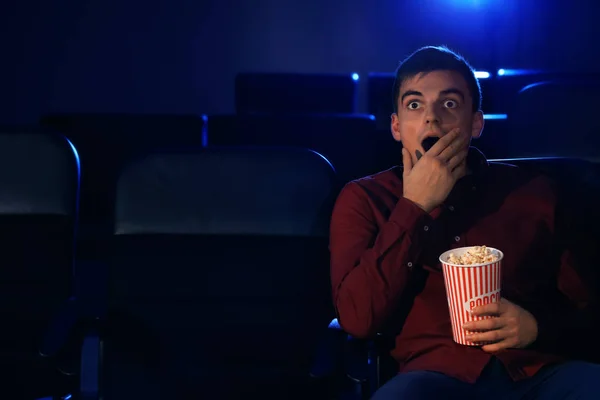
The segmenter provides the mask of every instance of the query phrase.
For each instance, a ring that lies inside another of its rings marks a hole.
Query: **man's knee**
[[[381,387],[375,394],[372,399],[373,400],[416,399],[414,400],[426,399],[430,399],[443,394],[445,399],[455,399],[468,400],[470,395],[471,390],[468,384],[447,376],[440,373],[427,371],[414,371],[400,374],[393,378]]]
[[[583,399],[596,399],[600,388],[600,364],[596,364],[584,362],[573,361],[554,367],[553,373],[548,377],[549,383],[546,388],[555,393],[561,393],[567,396],[572,396]]]
[[[566,381],[578,382],[583,385],[592,385],[595,387],[600,387],[600,364],[597,364],[585,362],[574,361],[566,363],[559,367],[559,370],[558,374]]]

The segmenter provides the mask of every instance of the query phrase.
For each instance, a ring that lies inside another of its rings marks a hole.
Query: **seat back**
[[[261,387],[262,399],[283,383],[293,386],[307,376],[310,356],[321,327],[332,316],[328,284],[328,222],[336,191],[334,170],[322,156],[305,149],[231,148],[210,148],[203,151],[155,154],[139,160],[125,170],[119,180],[117,191],[114,258],[110,268],[110,320],[115,332],[107,344],[107,361],[113,389],[122,391],[131,375],[117,373],[120,366],[142,371],[140,380],[157,384],[148,395],[166,390],[183,396],[200,395],[214,389],[220,398],[234,398],[232,392],[251,393]]]
[[[241,73],[236,76],[235,83],[235,94],[236,114],[263,113],[285,114],[290,113],[356,113],[358,90],[358,83],[351,74],[311,74],[289,73]]]
[[[397,150],[397,160],[386,162],[384,155],[396,144],[390,134],[377,135],[374,118],[369,115],[321,114],[283,115],[263,115],[250,116],[216,115],[208,117],[207,144],[211,146],[292,146],[314,149],[332,162],[341,180],[348,181],[389,168],[400,160],[400,149]]]
[[[552,80],[534,83],[523,88],[518,95],[514,113],[510,117],[511,128],[505,136],[505,145],[513,149],[511,157],[545,157],[550,156],[583,158],[600,156],[600,123],[597,119],[585,117],[595,114],[600,104],[597,93],[600,87],[600,79],[588,79],[584,80]],[[564,107],[558,99],[571,99],[576,102],[575,115]]]
[[[65,135],[76,147],[79,151],[82,169],[81,219],[84,238],[89,237],[88,232],[95,236],[99,231],[109,236],[111,229],[107,221],[112,221],[114,198],[114,185],[118,172],[128,159],[158,148],[170,147],[201,146],[204,122],[202,116],[188,115],[106,114],[102,113],[81,114],[74,113],[48,115],[41,118],[41,125]],[[89,248],[101,248],[97,243],[92,243]],[[86,254],[86,258],[91,256]]]
[[[3,266],[0,273],[0,296],[5,297],[0,303],[1,314],[20,319],[39,318],[37,322],[45,322],[58,305],[70,296],[73,261],[73,241],[77,210],[79,170],[76,154],[68,141],[64,138],[37,134],[1,133],[0,141],[0,242],[4,244],[1,257]],[[2,334],[8,334],[11,330],[11,325],[3,327]]]
[[[30,368],[28,379],[35,379],[31,370],[38,355],[44,334],[52,319],[73,293],[72,288],[74,239],[78,203],[79,167],[75,150],[65,138],[51,135],[3,131],[0,135],[0,241],[2,248],[0,255],[0,319],[2,326],[0,333],[0,363],[2,370],[23,372],[22,368]],[[29,385],[42,385],[33,381]]]
[[[559,212],[557,221],[560,232],[573,255],[578,268],[596,294],[600,294],[600,274],[595,266],[596,260],[595,250],[600,242],[600,211],[597,206],[600,201],[600,163],[582,159],[553,157],[555,158],[541,158],[492,160],[506,162],[528,170],[538,172],[550,177],[556,182],[559,196]]]

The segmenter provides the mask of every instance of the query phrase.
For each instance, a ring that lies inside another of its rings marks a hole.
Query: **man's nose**
[[[427,107],[427,110],[424,115],[424,121],[427,125],[436,124],[440,124],[440,120],[436,107],[432,106],[431,107]]]
[[[436,112],[428,112],[425,116],[425,122],[427,125],[434,124],[439,124],[440,122],[440,120]]]

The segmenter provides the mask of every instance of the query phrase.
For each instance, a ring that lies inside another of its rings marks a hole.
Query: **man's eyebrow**
[[[423,97],[422,93],[418,91],[412,90],[408,90],[402,94],[401,98],[401,102],[403,102],[406,97],[411,96],[418,96]]]
[[[459,96],[460,96],[462,101],[465,101],[465,96],[463,92],[460,89],[456,88],[449,88],[440,92],[440,94],[441,96],[451,94],[455,94]]]

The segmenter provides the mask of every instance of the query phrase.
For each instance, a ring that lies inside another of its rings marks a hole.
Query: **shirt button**
[[[412,268],[413,267],[413,263],[412,262],[408,262],[407,266],[409,267],[407,268]]]
[[[427,226],[424,226],[424,231],[426,231],[426,233],[429,229],[429,226],[425,225]]]
[[[457,236],[454,238],[456,242],[459,242],[460,241],[460,237],[458,236]]]
[[[450,206],[448,207],[450,211],[454,211],[454,207],[452,206]]]

